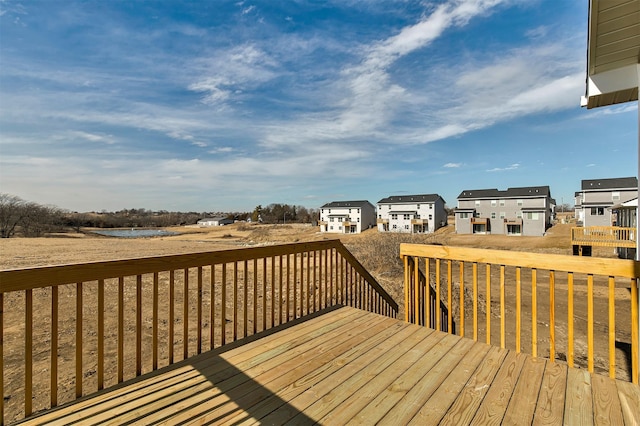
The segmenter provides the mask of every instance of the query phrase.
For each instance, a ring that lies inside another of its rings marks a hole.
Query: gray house
[[[492,234],[538,236],[542,236],[551,224],[555,208],[555,201],[551,196],[549,185],[532,187],[508,188],[505,192],[495,189],[465,190],[457,197],[458,205],[455,211],[455,223],[456,233],[463,234]]]
[[[359,233],[375,225],[375,207],[368,201],[362,199],[357,201],[333,201],[322,206],[320,210],[320,231],[324,233],[337,233],[346,234]]]
[[[378,201],[378,211],[377,226],[379,232],[429,233],[433,232],[447,224],[447,214],[445,208],[445,201],[439,194],[423,194],[417,195],[389,196]]]
[[[581,191],[576,192],[575,201],[575,216],[578,221],[582,222],[583,226],[608,226],[617,225],[616,217],[611,208],[615,205],[621,204],[638,197],[638,181],[636,177],[625,177],[621,178],[610,178],[604,179],[582,180]]]

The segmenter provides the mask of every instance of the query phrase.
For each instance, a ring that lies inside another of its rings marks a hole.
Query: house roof
[[[198,222],[213,221],[230,220],[223,216],[219,216],[221,217],[212,217],[200,219]]]
[[[439,198],[444,202],[441,196],[437,194],[421,194],[417,195],[390,196],[382,199],[378,201],[378,204],[401,204],[423,202],[431,203],[436,202]]]
[[[365,200],[357,200],[355,201],[335,201],[324,204],[321,208],[333,208],[348,207],[346,208],[353,207],[362,207],[368,205],[374,207],[369,201]]]
[[[478,199],[511,198],[541,197],[542,196],[547,197],[551,195],[549,186],[537,186],[533,187],[525,187],[509,188],[506,190],[491,189],[467,190],[462,191],[458,198],[459,199]]]
[[[625,189],[638,189],[638,179],[635,177],[626,177],[622,178],[595,179],[589,180],[582,180],[582,191],[593,190],[595,191],[600,190]]]
[[[587,80],[585,95],[582,99],[581,104],[589,109],[604,106],[637,100],[638,96],[640,55],[640,0],[590,0],[587,49]]]

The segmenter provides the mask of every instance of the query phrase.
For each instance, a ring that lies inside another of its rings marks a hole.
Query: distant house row
[[[454,210],[455,230],[457,234],[485,234],[542,236],[551,225],[555,215],[556,201],[552,198],[549,186],[511,187],[506,190],[491,189],[463,190],[457,198],[457,206]],[[379,200],[376,207],[366,200],[354,201],[333,201],[322,206],[320,212],[320,232],[350,234],[376,226],[379,232],[431,233],[448,223],[444,199],[438,194],[414,195],[391,196]],[[638,191],[638,181],[636,177],[583,180],[581,191],[575,192],[575,218],[585,226],[635,226]]]

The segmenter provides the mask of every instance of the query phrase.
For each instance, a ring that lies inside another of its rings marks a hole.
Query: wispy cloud
[[[464,164],[462,163],[447,163],[442,166],[445,168],[459,168]]]
[[[518,169],[520,166],[520,164],[519,163],[515,163],[505,167],[498,167],[486,170],[488,172],[498,172],[514,170]]]

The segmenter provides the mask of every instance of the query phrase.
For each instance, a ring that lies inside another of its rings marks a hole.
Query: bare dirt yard
[[[456,235],[452,224],[431,235],[380,234],[374,229],[352,235],[321,234],[316,226],[298,224],[276,225],[238,223],[222,227],[199,228],[194,226],[167,228],[179,234],[170,236],[132,239],[104,237],[89,232],[62,234],[45,238],[22,238],[0,239],[0,269],[9,269],[200,252],[297,242],[303,242],[339,238],[344,244],[400,305],[400,318],[403,318],[403,269],[399,254],[399,243],[406,242],[570,255],[572,251],[569,239],[571,224],[558,224],[552,227],[544,237],[520,237],[489,235]],[[628,356],[630,333],[629,283],[622,283],[615,291],[625,303],[616,303],[617,377],[629,380]],[[538,356],[549,356],[549,307],[548,275],[540,274],[538,278],[537,312]],[[566,358],[567,310],[566,286],[558,276],[556,287],[556,358],[561,361]],[[4,369],[6,422],[20,418],[21,406],[20,372]],[[606,282],[598,282],[595,291],[595,306],[599,313],[595,322],[596,343],[606,348],[608,331]],[[522,352],[531,354],[531,292],[529,287],[530,277],[522,275]],[[576,281],[574,302],[576,329],[586,329],[586,284]],[[497,282],[492,271],[492,308],[489,314],[492,320],[491,344],[500,344],[499,327],[500,318]],[[506,335],[507,347],[512,347],[515,341],[515,308],[509,305],[504,316],[508,316]],[[576,365],[586,366],[586,340],[576,331]],[[48,339],[43,338],[43,347],[34,346],[34,371],[46,370],[46,366],[36,366],[38,355],[48,351]],[[514,271],[507,271],[507,300],[515,300]],[[595,362],[596,371],[606,373],[610,361],[604,356],[597,356]],[[12,333],[19,333],[23,326],[12,327],[5,318],[4,340],[9,342]],[[613,249],[595,248],[593,256],[614,258]],[[59,394],[72,394],[74,384],[72,380],[60,384]],[[74,317],[62,314],[59,319],[62,330],[66,321],[73,330]],[[480,318],[483,322],[487,314],[481,299]],[[468,325],[473,312],[465,308],[464,316]],[[467,325],[464,332],[467,337],[472,337],[472,327]],[[484,342],[486,331],[479,329],[478,339]],[[457,304],[453,310],[456,320],[460,315]],[[63,359],[72,359],[74,355],[61,353]],[[459,286],[456,282],[453,293],[459,294]],[[131,363],[135,363],[135,356],[126,356]]]

